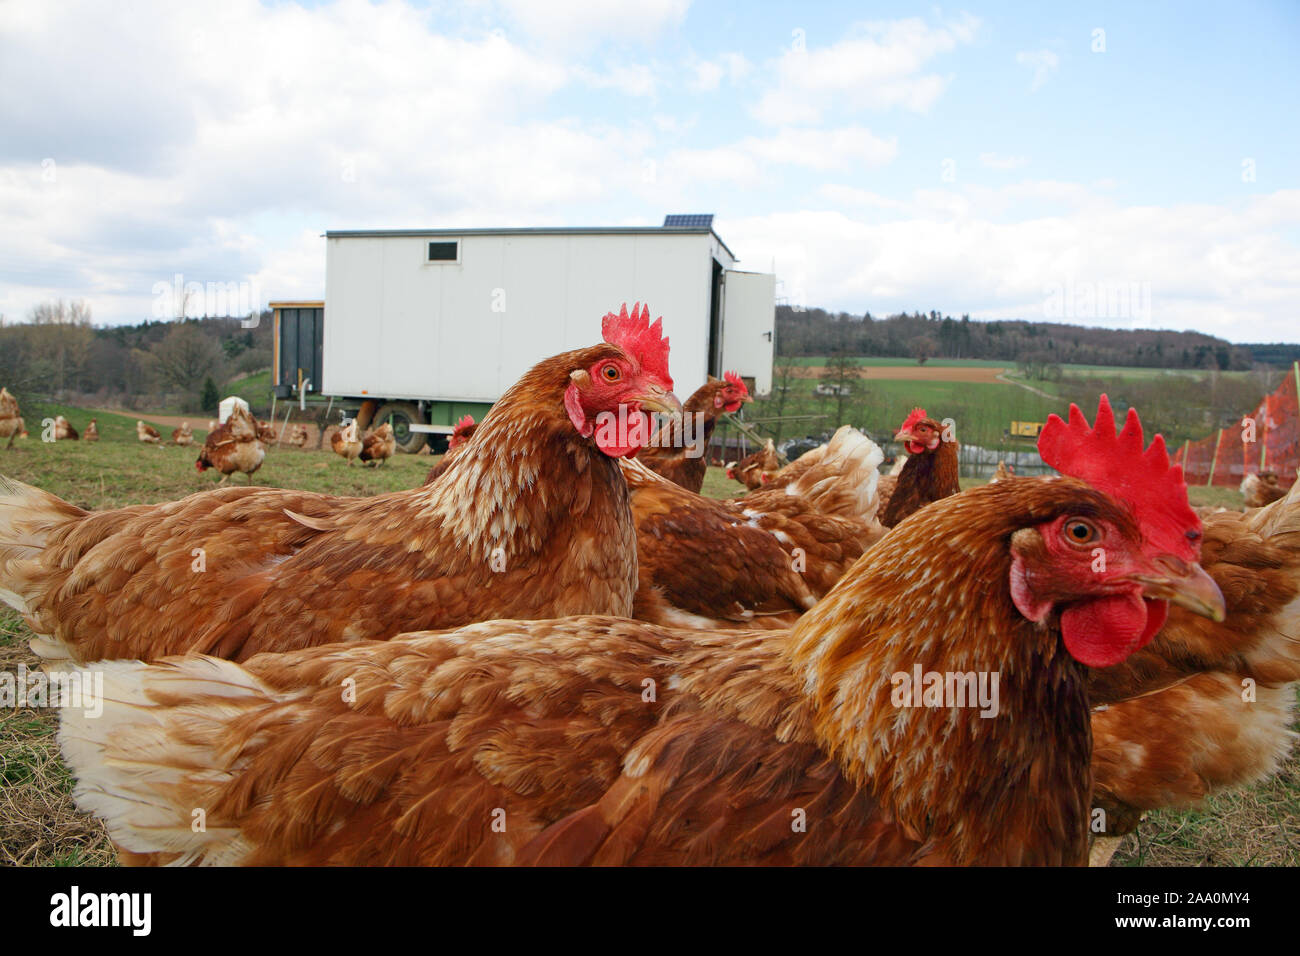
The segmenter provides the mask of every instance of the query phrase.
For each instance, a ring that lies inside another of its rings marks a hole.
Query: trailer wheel
[[[412,424],[424,422],[413,403],[386,403],[375,412],[372,422],[375,427],[387,421],[391,421],[398,450],[410,454],[416,454],[426,442],[426,433],[411,430]]]

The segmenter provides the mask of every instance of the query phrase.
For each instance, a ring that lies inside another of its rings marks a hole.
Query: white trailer
[[[737,259],[712,229],[711,217],[669,217],[664,227],[327,231],[325,303],[276,303],[276,382],[281,399],[295,395],[301,377],[307,392],[332,397],[345,408],[369,408],[375,420],[391,419],[405,450],[417,451],[428,433],[446,433],[462,414],[480,415],[527,369],[546,356],[597,342],[601,316],[625,303],[647,302],[652,318],[661,316],[671,343],[671,370],[682,399],[712,375],[734,369],[758,395],[770,392],[775,328],[775,276],[736,269]]]

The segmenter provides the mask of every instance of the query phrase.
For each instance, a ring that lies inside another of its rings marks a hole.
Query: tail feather
[[[68,523],[86,517],[87,512],[49,493],[0,474],[0,600],[24,614],[30,614],[40,591],[37,573],[40,556],[47,544],[50,534]]]
[[[149,665],[134,661],[109,661],[78,669],[85,687],[102,680],[101,712],[83,706],[62,708],[58,739],[65,760],[77,779],[74,795],[79,808],[103,818],[114,841],[121,849],[169,864],[237,865],[251,849],[235,827],[213,815],[212,804],[217,788],[231,778],[242,762],[241,747],[231,746],[228,732],[231,722],[241,714],[295,696],[275,692],[237,664],[213,658],[195,656]],[[194,826],[201,810],[203,826]]]
[[[759,495],[782,493],[799,496],[821,513],[872,521],[879,508],[878,484],[879,476],[878,467],[883,460],[883,453],[877,445],[859,431],[847,425],[841,427],[827,444],[804,455],[785,470],[773,487],[760,491]]]

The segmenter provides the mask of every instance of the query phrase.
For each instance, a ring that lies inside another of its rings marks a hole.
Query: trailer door
[[[743,377],[753,377],[755,394],[766,395],[771,391],[775,330],[775,275],[726,270],[724,274],[722,363],[725,370],[734,370]]]

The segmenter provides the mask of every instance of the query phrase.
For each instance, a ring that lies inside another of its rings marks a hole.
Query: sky
[[[685,0],[531,0],[134,3],[0,0],[0,315],[21,322],[36,304],[55,298],[87,300],[97,323],[115,324],[168,315],[167,293],[178,281],[238,285],[241,301],[323,297],[326,229],[659,225],[666,213],[715,213],[714,228],[748,270],[776,272],[780,301],[860,314],[934,309],[978,319],[1050,319],[1121,328],[1195,329],[1236,341],[1300,341],[1300,2],[1162,3],[728,3]]]

